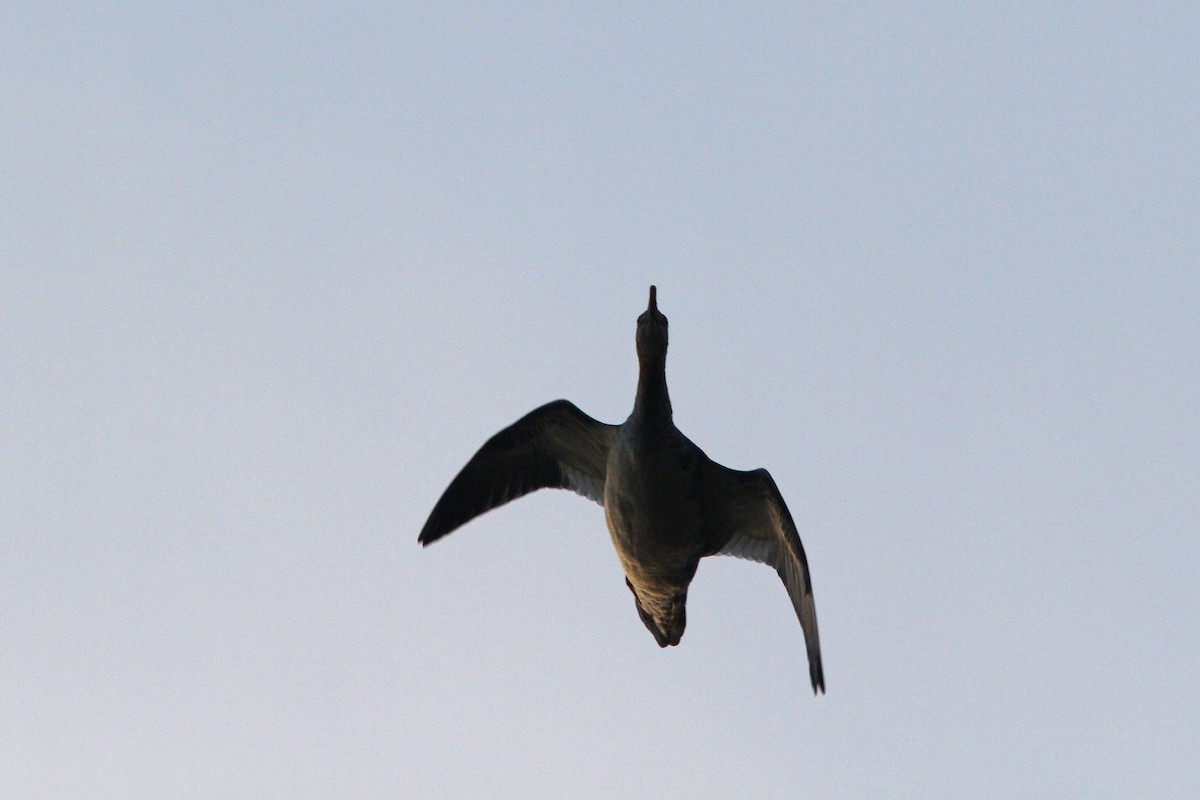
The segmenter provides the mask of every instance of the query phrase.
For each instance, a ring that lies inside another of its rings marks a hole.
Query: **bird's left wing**
[[[730,555],[770,565],[777,571],[787,589],[805,636],[813,692],[825,691],[817,620],[807,559],[793,519],[773,479],[765,469],[736,471],[710,461],[705,496],[712,505],[710,539],[714,544],[715,554]]]
[[[596,421],[567,400],[557,400],[536,409],[489,439],[453,480],[433,509],[419,536],[422,545],[430,544],[478,515],[540,488],[568,488],[602,505],[608,455],[615,426]]]

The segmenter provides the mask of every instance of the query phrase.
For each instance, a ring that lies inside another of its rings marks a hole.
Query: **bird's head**
[[[652,357],[665,358],[668,344],[668,320],[658,309],[656,301],[656,287],[651,285],[649,293],[649,301],[647,309],[638,318],[636,340],[638,355],[640,359]]]

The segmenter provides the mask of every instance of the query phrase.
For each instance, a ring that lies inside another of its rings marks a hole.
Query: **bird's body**
[[[455,478],[433,510],[420,535],[421,544],[429,544],[479,514],[541,487],[569,488],[603,505],[610,534],[641,618],[660,646],[677,645],[686,626],[686,593],[701,557],[726,553],[775,566],[791,596],[807,642],[813,691],[825,691],[816,619],[806,558],[789,511],[767,471],[740,472],[715,463],[674,426],[666,382],[667,319],[657,309],[655,287],[651,287],[649,308],[638,320],[639,383],[633,411],[621,426],[601,424],[564,399],[535,410],[490,439]]]
[[[682,435],[650,437],[628,421],[616,432],[608,460],[604,507],[610,535],[644,621],[661,645],[677,644],[683,632],[686,594],[700,557],[710,554],[705,540],[699,466],[704,453]]]

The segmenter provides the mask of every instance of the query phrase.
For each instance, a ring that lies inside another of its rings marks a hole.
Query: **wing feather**
[[[419,536],[419,541],[425,546],[451,532],[473,518],[519,497],[541,488],[566,488],[603,505],[607,458],[615,426],[596,421],[567,400],[557,400],[536,409],[489,439],[454,478],[433,509]]]
[[[772,566],[783,581],[803,630],[814,692],[825,692],[817,619],[807,559],[793,519],[773,479],[765,469],[742,472],[712,462],[708,494],[714,504],[712,537],[715,554],[736,556]]]

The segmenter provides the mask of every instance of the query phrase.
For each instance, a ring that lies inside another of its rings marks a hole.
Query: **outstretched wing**
[[[428,545],[485,512],[540,488],[568,488],[603,505],[603,500],[607,459],[615,426],[602,423],[590,417],[567,400],[556,400],[533,411],[489,439],[453,480],[433,509],[419,536],[422,545]]]
[[[710,532],[718,554],[748,559],[774,567],[784,583],[802,627],[806,642],[811,681],[815,693],[825,691],[816,613],[807,561],[795,524],[773,479],[765,469],[742,472],[711,462],[712,469],[706,471],[709,483],[705,496],[714,505],[710,513],[712,528]]]

